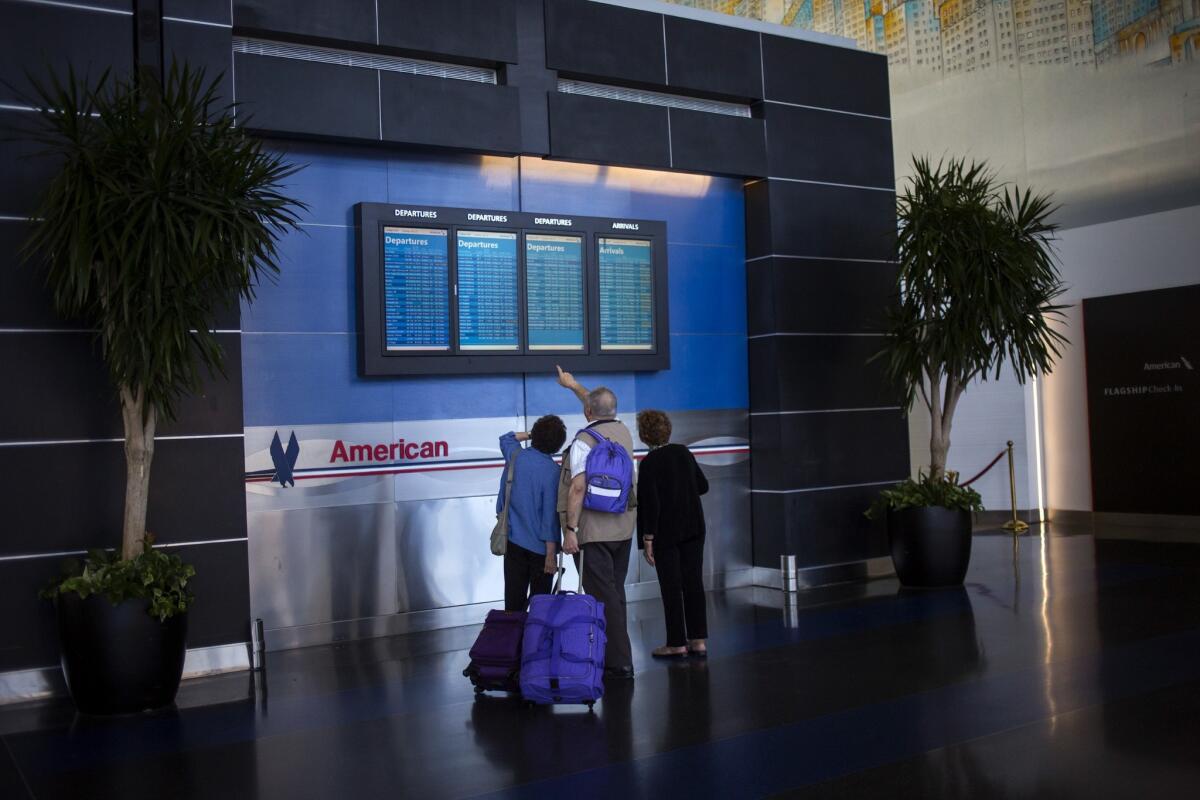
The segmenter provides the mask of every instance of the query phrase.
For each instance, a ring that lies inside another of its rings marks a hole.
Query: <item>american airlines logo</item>
[[[438,215],[437,211],[424,210],[404,209],[398,208],[394,212],[396,217],[422,218],[431,219],[436,219]]]
[[[631,230],[635,231],[639,230],[639,223],[613,222],[612,225],[612,229],[625,230]]]
[[[1178,360],[1172,360],[1157,362],[1146,362],[1143,367],[1143,371],[1175,370],[1181,369],[1194,370],[1192,363],[1185,357],[1181,355]]]
[[[561,226],[573,226],[573,220],[569,218],[556,218],[536,217],[534,221],[534,225]]]
[[[507,215],[489,214],[471,212],[467,214],[468,220],[472,221],[495,222],[499,222],[503,223],[508,221]]]

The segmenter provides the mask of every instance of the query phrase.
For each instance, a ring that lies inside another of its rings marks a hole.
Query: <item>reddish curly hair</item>
[[[667,414],[659,410],[650,409],[641,411],[637,415],[637,425],[639,437],[644,443],[651,447],[656,447],[668,444],[672,430],[672,424]]]

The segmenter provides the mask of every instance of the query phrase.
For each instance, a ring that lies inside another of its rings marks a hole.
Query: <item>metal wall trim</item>
[[[67,693],[60,666],[53,666],[0,673],[0,706],[61,696]],[[250,670],[248,643],[231,643],[222,645],[190,649],[186,652],[183,675],[184,680],[225,673]]]

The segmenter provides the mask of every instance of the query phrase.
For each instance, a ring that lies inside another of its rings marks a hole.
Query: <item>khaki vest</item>
[[[625,541],[632,538],[636,522],[636,466],[635,462],[634,484],[631,488],[628,507],[624,513],[618,514],[582,510],[577,537],[581,545],[593,542]],[[633,457],[634,448],[632,437],[627,427],[617,419],[593,425],[591,429],[621,445]],[[570,447],[564,454],[560,476],[557,506],[561,523],[565,529],[567,505],[571,480]],[[588,443],[594,446],[589,436]]]

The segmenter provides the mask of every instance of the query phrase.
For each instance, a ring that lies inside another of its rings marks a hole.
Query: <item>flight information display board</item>
[[[358,203],[354,211],[357,236],[357,306],[359,374],[366,377],[432,374],[552,373],[556,365],[577,373],[662,370],[670,367],[666,223],[658,221],[480,209]]]
[[[464,350],[495,351],[517,351],[520,346],[518,310],[518,267],[517,232],[472,231],[457,232],[457,282],[459,349]]]
[[[585,346],[585,325],[583,239],[579,236],[529,233],[525,238],[526,288],[529,349],[536,351],[582,351]]]
[[[600,345],[602,350],[650,350],[654,348],[653,314],[653,279],[652,242],[644,240],[601,237],[598,242],[600,329]]]
[[[385,227],[383,237],[385,348],[390,352],[421,351],[446,351],[450,348],[449,291],[449,262],[446,230],[399,227]]]

